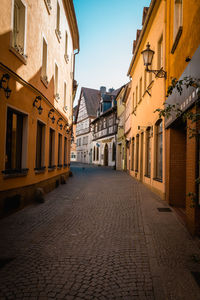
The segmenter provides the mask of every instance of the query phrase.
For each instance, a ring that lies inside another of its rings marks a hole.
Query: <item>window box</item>
[[[4,176],[4,178],[11,178],[18,177],[22,177],[27,175],[29,169],[25,168],[26,169],[7,169],[2,171],[2,172]]]
[[[44,166],[40,168],[34,168],[35,174],[45,173],[44,172],[46,171],[46,167]]]
[[[48,77],[46,76],[41,76],[40,78],[45,87],[48,88],[49,80],[48,82]]]
[[[61,31],[57,29],[55,29],[55,31],[57,38],[60,44],[61,36]]]
[[[48,13],[50,14],[51,10],[52,10],[51,1],[52,0],[44,0],[44,2],[45,2]]]
[[[48,166],[48,171],[54,171],[56,167],[55,165],[51,165],[53,166]]]
[[[65,54],[64,57],[67,64],[69,61],[69,55]]]
[[[21,51],[20,51],[18,47],[16,45],[15,47],[11,46],[10,49],[10,51],[20,59],[25,65],[27,64],[27,60],[28,56],[26,55]]]

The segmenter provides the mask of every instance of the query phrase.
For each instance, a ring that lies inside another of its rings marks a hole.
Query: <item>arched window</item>
[[[94,145],[93,152],[93,161],[95,161],[95,147]]]
[[[163,162],[163,127],[162,129],[163,124],[162,120],[158,120],[156,124],[156,178],[162,180],[163,174],[163,170],[162,166]]]

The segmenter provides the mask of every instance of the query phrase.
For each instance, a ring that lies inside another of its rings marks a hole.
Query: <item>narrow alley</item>
[[[104,167],[98,167],[76,164],[72,166],[73,177],[69,178],[66,184],[60,186],[45,197],[45,203],[32,205],[0,221],[0,299],[126,299],[185,299],[196,300],[200,299],[200,290],[195,280],[199,271],[200,251],[197,245],[197,241],[192,239],[182,223],[177,217],[172,208],[168,211],[159,211],[158,208],[168,208],[166,202],[162,201],[143,185],[123,172]]]

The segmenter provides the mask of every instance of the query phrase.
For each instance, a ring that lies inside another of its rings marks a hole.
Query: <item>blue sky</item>
[[[112,87],[116,89],[128,81],[127,73],[132,56],[132,43],[136,36],[136,30],[141,29],[143,8],[145,6],[149,6],[151,0],[74,0],[74,4],[75,8],[79,31],[80,39],[80,53],[76,57],[76,61],[75,78],[78,82],[79,87],[77,93],[75,103],[76,105],[80,94],[80,88],[85,87],[99,89],[102,85],[107,87],[107,89]]]

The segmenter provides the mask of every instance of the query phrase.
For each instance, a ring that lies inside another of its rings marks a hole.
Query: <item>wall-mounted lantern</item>
[[[151,66],[153,58],[155,52],[154,51],[150,49],[150,45],[151,44],[147,43],[146,47],[147,48],[140,53],[143,55],[144,66],[145,64],[146,68],[145,70],[148,72],[151,72],[155,74],[156,77],[161,78],[166,78],[167,74],[166,71],[162,70],[164,69],[162,68],[159,70],[152,70],[147,67]]]
[[[41,105],[41,100],[43,99],[39,96],[37,96],[34,101],[33,103],[33,107],[36,107],[38,111],[38,112],[41,116],[43,109]]]
[[[48,112],[48,117],[52,122],[54,125],[55,119],[54,115],[53,115],[55,111],[53,110],[55,109],[50,109],[49,114]]]
[[[0,89],[3,89],[5,93],[5,95],[7,99],[9,98],[11,93],[11,89],[9,88],[8,84],[10,77],[10,75],[8,74],[3,74],[0,80]],[[4,83],[6,83],[6,86],[4,86]]]

